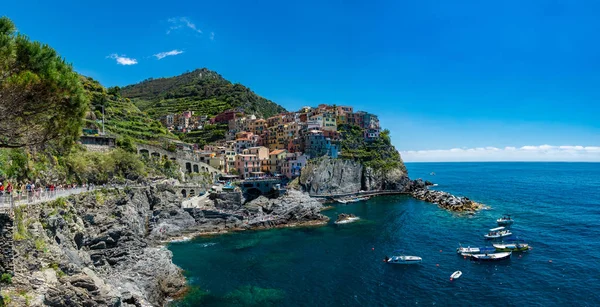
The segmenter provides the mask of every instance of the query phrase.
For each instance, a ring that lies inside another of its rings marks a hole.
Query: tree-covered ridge
[[[168,78],[148,79],[137,84],[127,86],[121,89],[123,96],[132,99],[139,108],[155,118],[170,113],[178,113],[189,110],[194,111],[198,114],[213,116],[226,110],[237,107],[245,108],[246,113],[255,114],[259,116],[268,117],[286,110],[275,103],[256,94],[248,88],[240,84],[233,84],[215,72],[203,68],[177,76]]]
[[[89,98],[90,102],[90,113],[86,116],[88,128],[97,128],[100,132],[102,128],[102,124],[98,121],[102,119],[102,109],[104,105],[105,127],[107,133],[114,134],[120,137],[129,137],[138,142],[158,142],[164,139],[177,139],[161,123],[151,118],[146,113],[142,112],[127,98],[122,98],[118,87],[106,89],[97,81],[91,78],[82,76],[81,78],[86,94]]]
[[[380,137],[373,141],[369,142],[365,141],[363,130],[359,127],[351,125],[339,125],[338,130],[341,136],[340,145],[341,149],[340,158],[355,160],[361,162],[374,169],[387,170],[399,168],[406,172],[406,169],[399,153],[391,143],[390,131],[386,129],[380,133]]]

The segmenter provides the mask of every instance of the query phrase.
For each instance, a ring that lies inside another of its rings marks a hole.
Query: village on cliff
[[[290,179],[297,177],[308,160],[323,156],[338,158],[341,136],[338,130],[338,125],[352,125],[361,128],[365,142],[375,141],[380,135],[380,124],[377,116],[363,111],[354,112],[352,107],[320,104],[317,108],[304,107],[297,112],[285,112],[265,119],[245,114],[243,109],[234,109],[223,112],[210,119],[205,115],[195,115],[193,111],[165,115],[160,118],[161,123],[169,129],[185,132],[201,129],[207,124],[228,124],[228,132],[225,139],[206,145],[202,149],[197,146],[183,143],[176,144],[179,150],[191,152],[197,156],[199,160],[222,172],[239,176],[244,179],[268,176],[284,176]]]

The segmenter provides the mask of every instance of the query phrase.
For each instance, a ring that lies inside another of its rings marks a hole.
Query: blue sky
[[[12,1],[3,4],[1,13],[13,19],[19,30],[34,39],[50,44],[80,72],[93,77],[106,86],[131,84],[150,77],[173,76],[202,66],[214,70],[233,82],[239,82],[290,110],[321,103],[348,105],[380,115],[383,126],[391,130],[394,143],[409,161],[466,159],[475,160],[600,160],[600,154],[593,149],[600,146],[600,43],[596,38],[600,30],[599,1],[317,1],[175,1],[167,2],[135,1],[72,2],[58,1]],[[473,150],[476,156],[458,155],[452,149]],[[538,155],[528,156],[531,150],[523,146],[538,146]],[[576,154],[564,153],[560,146],[569,146]]]

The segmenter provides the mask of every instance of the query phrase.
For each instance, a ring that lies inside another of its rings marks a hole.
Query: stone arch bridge
[[[200,161],[199,157],[193,153],[181,152],[171,152],[155,146],[141,144],[137,144],[137,154],[146,156],[150,158],[163,159],[169,159],[178,163],[181,169],[188,173],[198,173],[205,172],[210,174],[213,178],[223,174],[220,170],[216,169],[205,163]]]

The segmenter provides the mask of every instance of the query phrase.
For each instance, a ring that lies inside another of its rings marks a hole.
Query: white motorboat
[[[488,231],[491,231],[483,236],[487,239],[495,239],[510,236],[512,235],[512,232],[504,227],[496,227],[498,228],[493,228]]]
[[[486,246],[484,247],[472,247],[468,246],[463,248],[460,244],[457,250],[457,254],[475,254],[486,253],[490,253],[495,251],[495,248]]]
[[[501,252],[501,253],[481,254],[475,254],[471,255],[470,259],[473,261],[497,261],[501,260],[508,259],[511,257],[512,252]]]
[[[418,264],[422,262],[422,258],[417,256],[398,255],[398,256],[387,257],[387,255],[384,259],[384,262],[391,264]]]
[[[511,217],[511,216],[506,214],[501,217],[502,218],[497,219],[498,226],[499,225],[510,225],[514,223],[514,221]]]
[[[450,280],[452,280],[460,278],[462,276],[462,272],[461,271],[457,271],[455,272],[450,276]]]

